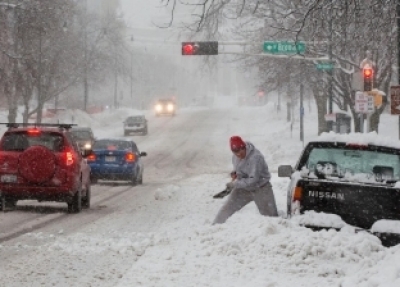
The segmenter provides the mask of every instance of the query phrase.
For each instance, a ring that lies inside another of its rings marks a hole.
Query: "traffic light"
[[[373,69],[370,67],[364,67],[363,70],[364,89],[364,91],[371,91],[373,87]]]
[[[218,42],[216,41],[199,41],[195,42],[182,42],[182,55],[218,55]]]

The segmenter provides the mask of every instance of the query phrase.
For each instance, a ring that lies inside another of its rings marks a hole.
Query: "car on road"
[[[141,184],[143,183],[144,164],[143,165],[142,157],[147,156],[147,152],[140,152],[135,142],[127,139],[104,138],[106,139],[99,139],[94,142],[93,148],[93,152],[87,159],[88,162],[91,168],[91,179],[93,183],[97,183],[98,180],[122,180],[129,181],[132,185]]]
[[[322,134],[317,140],[309,142],[303,150],[294,168],[289,165],[283,165],[278,167],[278,176],[291,178],[287,194],[287,216],[298,220],[301,224],[316,230],[333,228],[339,230],[346,225],[354,226],[356,232],[361,231],[366,231],[380,238],[383,245],[390,246],[400,243],[400,180],[400,142],[380,137],[375,133],[361,134],[336,134],[332,132]]]
[[[158,99],[154,106],[155,114],[157,116],[163,115],[172,116],[174,116],[176,113],[176,104],[174,100],[170,99]]]
[[[15,207],[18,200],[54,201],[67,203],[69,212],[80,212],[82,207],[89,208],[91,195],[90,168],[85,159],[91,152],[91,150],[80,150],[70,131],[71,125],[65,124],[7,124],[8,129],[3,135],[0,141],[0,185],[1,211],[9,207]]]
[[[95,138],[92,129],[89,127],[72,127],[71,129],[71,133],[75,139],[81,149],[90,149],[94,142]]]
[[[130,116],[123,121],[124,135],[126,136],[132,133],[140,133],[143,135],[147,135],[148,133],[148,129],[147,120],[144,115],[139,115],[137,116]]]

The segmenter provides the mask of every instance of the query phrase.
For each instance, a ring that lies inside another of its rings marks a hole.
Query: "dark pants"
[[[241,209],[246,205],[252,201],[254,201],[260,213],[265,216],[278,216],[276,204],[271,184],[269,183],[265,186],[257,189],[253,191],[249,191],[242,189],[233,189],[229,196],[227,200],[219,211],[213,223],[214,224],[218,224],[223,223],[233,214]]]

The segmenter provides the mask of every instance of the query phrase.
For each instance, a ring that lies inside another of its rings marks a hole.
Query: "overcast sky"
[[[170,60],[179,65],[183,65],[192,70],[197,70],[201,65],[201,58],[182,58],[181,53],[181,41],[191,40],[178,28],[184,22],[190,22],[193,14],[193,7],[178,3],[174,16],[174,21],[171,29],[163,29],[158,26],[166,26],[171,19],[171,7],[163,7],[160,0],[120,0],[121,8],[127,23],[135,40],[132,44],[141,51],[145,51],[146,53],[167,55]],[[245,75],[239,76],[232,69],[232,64],[223,63],[219,67],[218,86],[220,86],[222,93],[228,93],[227,85],[234,87],[234,93],[241,89],[242,84],[237,82]],[[247,93],[253,93],[254,86],[247,76],[246,80],[249,91]],[[224,59],[221,55],[214,59],[219,61]],[[226,92],[222,92],[222,90],[226,90]]]
[[[122,11],[125,16],[131,27],[140,28],[157,28],[157,26],[164,26],[168,24],[171,18],[171,11],[170,7],[166,7],[162,5],[160,0],[120,0]],[[181,4],[176,7],[176,11],[174,15],[174,21],[173,26],[177,26],[183,21],[190,19],[191,15],[189,7]]]

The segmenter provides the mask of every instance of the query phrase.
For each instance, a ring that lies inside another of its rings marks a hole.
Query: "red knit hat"
[[[245,143],[240,136],[232,136],[230,139],[230,146],[231,150],[237,150],[243,148],[245,148],[246,144]]]

